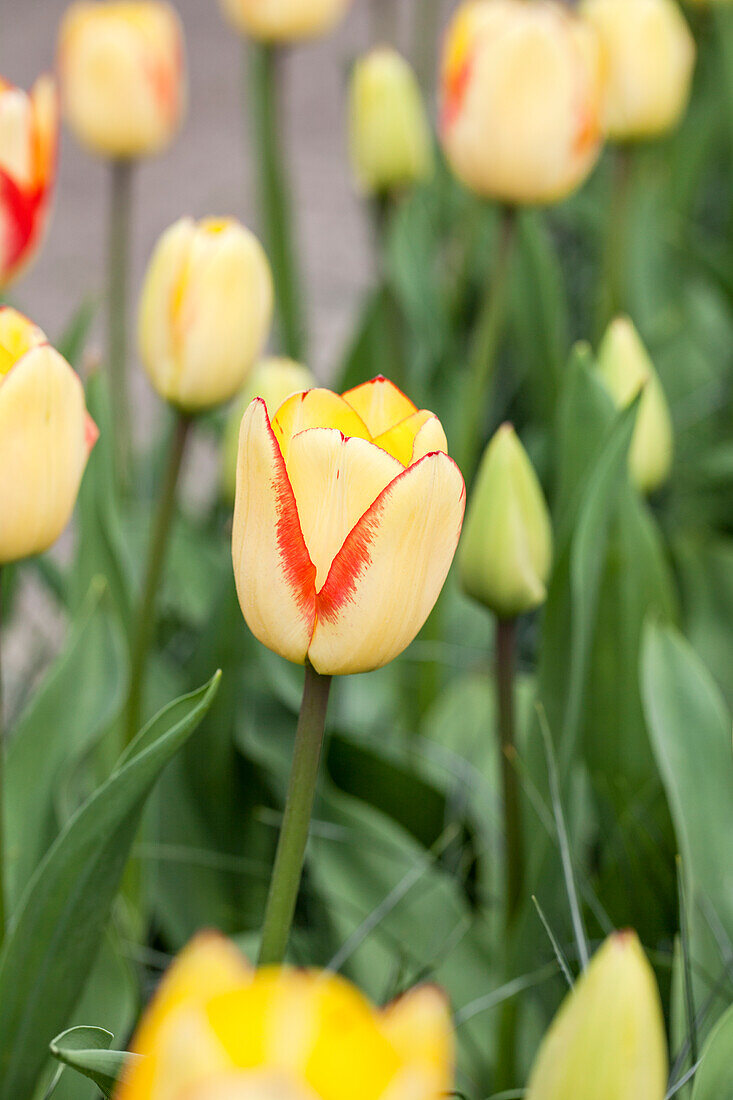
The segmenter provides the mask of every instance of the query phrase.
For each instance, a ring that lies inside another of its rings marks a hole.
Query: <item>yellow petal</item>
[[[283,1075],[266,1071],[253,1071],[251,1072],[229,1073],[213,1078],[185,1093],[185,1100],[319,1100],[312,1091],[302,1086],[296,1086]]]
[[[447,454],[447,440],[439,420],[426,409],[414,413],[385,432],[373,439],[374,444],[390,453],[404,466],[408,466],[414,461],[433,451],[441,451]],[[416,452],[418,437],[420,442]]]
[[[342,397],[328,390],[317,388],[299,394],[295,394],[282,405],[275,415],[272,426],[284,457],[287,461],[291,440],[296,434],[307,429],[317,427],[337,429],[348,437],[370,438],[370,433],[360,417]]]
[[[288,476],[294,492],[302,531],[311,560],[316,568],[316,592],[325,584],[333,560],[353,527],[388,484],[403,471],[401,464],[383,450],[359,438],[347,438],[334,429],[315,428],[298,433],[291,441],[287,464]]]
[[[235,578],[240,604],[246,621],[257,639],[291,661],[302,664],[306,656],[315,618],[315,568],[309,556],[301,529],[294,496],[283,459],[268,417],[265,402],[257,397],[244,414],[240,434],[232,547]]]
[[[425,1089],[423,1096],[443,1095],[449,1092],[453,1074],[454,1052],[453,1032],[449,1004],[444,993],[437,986],[425,985],[411,990],[386,1008],[382,1018],[383,1028],[412,1074],[421,1074],[425,1080],[432,1080],[433,1090]]]
[[[318,596],[317,623],[307,655],[317,671],[327,675],[361,672],[380,667],[399,655],[415,637],[435,604],[452,562],[461,529],[465,504],[465,485],[456,464],[444,454],[426,456],[391,482],[352,530],[335,559],[326,582]]]
[[[381,376],[344,393],[343,398],[358,414],[365,424],[372,438],[381,435],[417,411],[416,407],[393,383]]]
[[[6,374],[16,362],[32,348],[47,343],[47,339],[43,331],[15,309],[8,307],[0,307],[0,376]]]
[[[83,390],[79,378],[62,357],[47,344],[31,348],[0,381],[0,563],[5,563],[45,551],[56,541],[71,517],[88,455],[86,427],[87,421]]]

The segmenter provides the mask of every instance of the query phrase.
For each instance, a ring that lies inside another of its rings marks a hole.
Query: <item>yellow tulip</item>
[[[360,188],[367,194],[383,193],[414,184],[428,177],[433,169],[432,136],[417,79],[410,65],[394,49],[383,47],[373,50],[354,64],[350,93],[350,143],[353,172]]]
[[[349,6],[350,0],[221,0],[221,7],[226,17],[236,29],[258,40],[284,42],[323,35],[330,31]]]
[[[188,218],[178,221],[163,234],[154,251],[143,286],[139,316],[139,347],[142,361],[152,385],[162,398],[187,411],[207,409],[229,400],[241,390],[267,338],[271,324],[273,307],[273,285],[269,264],[261,246],[253,234],[233,219],[207,219],[197,223]]]
[[[470,500],[458,558],[462,586],[467,594],[483,603],[501,618],[512,618],[540,606],[546,599],[546,585],[550,571],[552,555],[552,534],[549,514],[538,479],[526,453],[510,424],[505,424],[498,430],[485,452]]]
[[[663,1015],[656,980],[635,933],[626,931],[611,935],[593,958],[587,970],[566,998],[542,1043],[530,1077],[525,1100],[664,1100],[667,1083],[667,1054]]]
[[[136,158],[157,153],[168,145],[179,128],[186,101],[184,46],[181,23],[174,7],[160,0],[102,0],[79,0],[68,9],[60,30],[58,64],[65,117],[76,138],[91,151],[109,158]]]
[[[236,492],[236,475],[240,428],[242,419],[247,407],[256,396],[264,400],[269,416],[273,416],[283,402],[294,393],[305,391],[315,386],[315,379],[311,371],[305,366],[287,358],[271,357],[262,360],[257,364],[244,389],[236,399],[227,420],[222,449],[222,487],[225,498],[233,505]]]
[[[689,98],[695,58],[694,39],[676,0],[584,0],[582,7],[584,17],[596,30],[601,41],[606,69],[606,88],[604,104],[604,125],[609,138],[616,140],[647,138],[664,133],[676,125],[686,109]]]
[[[598,365],[604,382],[619,409],[629,405],[643,389],[629,455],[629,466],[632,479],[642,493],[651,493],[667,480],[671,469],[673,456],[673,431],[669,409],[659,377],[633,323],[626,317],[618,317],[611,323],[601,344],[598,355]]]
[[[420,410],[389,381],[379,377],[340,396],[320,388],[288,398],[271,421],[263,400],[254,400],[243,417],[240,436],[233,535],[233,564],[240,604],[249,628],[262,643],[292,661],[302,664],[307,660],[323,675],[362,672],[382,666],[400,654],[420,630],[437,599],[453,559],[463,520],[465,488],[459,469],[448,456],[445,434],[436,416]]]
[[[88,456],[97,438],[97,430],[86,411],[83,389],[79,378],[60,354],[49,345],[42,331],[13,309],[3,307],[0,311],[0,565],[45,551],[56,541],[71,517]]]
[[[141,1057],[124,1076],[115,1093],[115,1100],[345,1100],[441,1100],[451,1089],[453,1069],[453,1036],[447,1004],[439,989],[429,986],[417,987],[383,1010],[375,1008],[355,987],[334,973],[275,967],[253,970],[226,939],[210,933],[198,936],[173,963],[143,1019],[132,1046]]]
[[[50,76],[41,76],[28,94],[0,78],[0,222],[3,228],[0,243],[0,288],[5,288],[19,276],[35,256],[44,234],[55,183],[58,139],[58,107],[55,83]]]
[[[541,204],[559,201],[577,188],[592,170],[601,149],[601,110],[602,74],[596,34],[564,4],[550,0],[467,0],[458,9],[447,33],[442,74],[442,142],[451,168],[462,182],[480,195],[516,204]]]

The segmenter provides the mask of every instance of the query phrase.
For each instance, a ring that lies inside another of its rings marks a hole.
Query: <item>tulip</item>
[[[453,1074],[453,1037],[448,1007],[442,993],[433,986],[416,987],[384,1009],[376,1009],[352,984],[332,972],[274,967],[254,970],[223,937],[210,933],[198,936],[172,964],[140,1025],[132,1047],[141,1058],[130,1066],[115,1090],[115,1100],[315,1100],[338,1100],[358,1096],[362,1100],[439,1100],[450,1092]]]
[[[313,37],[326,34],[346,11],[350,0],[221,0],[221,6],[224,14],[236,29],[258,40],[269,42],[285,42]]]
[[[43,332],[15,310],[6,307],[0,309],[0,565],[43,552],[53,544],[69,522],[88,457],[97,437],[97,429],[86,411],[83,388],[77,375],[59,353],[49,345]]]
[[[359,186],[366,194],[384,194],[420,182],[431,174],[433,166],[432,137],[418,83],[412,68],[394,49],[383,47],[372,51],[356,63],[352,76],[350,94],[350,141],[353,172]]]
[[[308,368],[287,358],[272,357],[261,360],[256,366],[246,386],[234,403],[226,425],[222,450],[223,463],[222,486],[225,498],[233,505],[236,492],[236,471],[241,421],[247,407],[255,397],[262,397],[271,418],[285,400],[293,394],[312,388],[315,384],[315,378]]]
[[[139,314],[139,344],[141,359],[153,386],[162,398],[189,413],[225,403],[241,390],[267,338],[272,318],[273,288],[269,265],[262,247],[252,233],[232,219],[194,221],[188,218],[178,221],[163,234],[154,251],[144,283]]]
[[[184,45],[181,23],[174,7],[159,0],[93,2],[79,0],[67,10],[60,32],[58,61],[65,117],[77,139],[90,150],[105,157],[129,159],[154,154],[165,148],[178,130],[185,105]]]
[[[566,998],[542,1043],[530,1077],[525,1100],[568,1100],[575,1097],[592,1100],[663,1100],[667,1086],[667,1055],[664,1022],[656,980],[635,933],[624,931],[610,936],[591,961],[587,970]]]
[[[609,326],[598,353],[598,364],[603,381],[618,408],[627,407],[642,391],[629,457],[629,467],[633,482],[642,493],[652,493],[668,479],[673,459],[673,432],[669,409],[659,377],[633,323],[626,317],[618,317]]]
[[[58,139],[58,107],[55,83],[49,76],[42,76],[37,80],[29,95],[0,78],[0,223],[2,227],[2,238],[0,242],[0,288],[4,289],[14,281],[34,258],[44,234],[55,183]]]
[[[544,602],[552,555],[552,536],[549,514],[539,481],[524,449],[510,424],[505,424],[498,430],[486,450],[481,463],[468,509],[465,528],[458,556],[461,582],[466,593],[487,606],[500,618],[510,619],[538,607]]]
[[[565,5],[554,0],[468,0],[459,7],[447,32],[442,75],[442,141],[450,166],[458,178],[477,194],[515,204],[540,204],[558,202],[577,188],[587,177],[600,154],[602,74],[598,44],[592,30]]]
[[[582,11],[587,22],[597,30],[602,46],[606,71],[606,87],[604,105],[604,125],[609,138],[617,141],[652,137],[666,132],[678,123],[688,104],[695,57],[694,39],[676,0],[584,0]]]
[[[340,396],[320,388],[289,398],[271,421],[265,403],[259,398],[248,407],[241,425],[233,535],[233,562],[240,604],[249,628],[262,643],[295,663],[307,662],[323,676],[361,672],[383,666],[401,653],[417,634],[438,598],[454,555],[463,520],[465,489],[460,471],[448,456],[445,435],[436,416],[420,410],[390,382],[379,377]]]

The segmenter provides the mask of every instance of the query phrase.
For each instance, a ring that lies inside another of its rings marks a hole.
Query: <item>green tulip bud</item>
[[[629,456],[629,467],[633,482],[642,493],[649,493],[660,487],[669,476],[673,453],[673,435],[670,413],[661,382],[650,357],[631,320],[626,317],[618,317],[610,325],[601,344],[598,355],[598,365],[605,384],[618,408],[627,407],[643,389]]]
[[[668,1065],[665,1031],[659,993],[654,974],[634,931],[625,931],[611,935],[591,960],[588,969],[565,999],[541,1045],[531,1074],[525,1100],[663,1100],[666,1092]]]
[[[505,424],[495,434],[484,454],[469,503],[464,531],[459,550],[459,567],[462,586],[466,593],[486,605],[501,618],[513,618],[541,605],[545,600],[552,555],[552,534],[548,510],[537,476],[523,447],[510,424]]]
[[[350,148],[353,173],[361,190],[370,195],[380,194],[411,185],[429,177],[433,168],[432,136],[417,80],[411,66],[393,48],[379,47],[356,62],[353,70],[350,92]]]
[[[245,411],[255,396],[264,399],[271,420],[285,400],[293,394],[313,388],[316,382],[312,372],[306,367],[290,359],[273,357],[263,359],[256,365],[245,387],[234,401],[226,423],[222,447],[222,464],[221,479],[223,498],[233,504],[236,491],[236,475],[240,424]]]

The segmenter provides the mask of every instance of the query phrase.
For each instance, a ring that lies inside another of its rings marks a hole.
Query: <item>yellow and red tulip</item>
[[[228,941],[212,933],[198,936],[172,965],[139,1028],[132,1047],[141,1057],[128,1071],[115,1092],[115,1100],[342,1100],[442,1100],[453,1085],[453,1036],[448,1007],[442,993],[433,986],[417,987],[383,1010],[377,1009],[352,985],[334,973],[275,967],[253,970]]]
[[[77,375],[59,353],[49,345],[43,332],[15,310],[3,307],[0,311],[0,565],[45,551],[56,541],[71,517],[88,456],[97,438],[97,429],[86,411],[83,388]]]
[[[112,158],[134,158],[154,154],[167,146],[179,128],[185,106],[186,88],[183,34],[180,20],[173,6],[160,0],[79,0],[68,9],[60,31],[58,62],[65,118],[80,143],[95,153]]]
[[[290,397],[271,420],[263,400],[254,400],[243,417],[240,435],[233,535],[233,564],[240,604],[249,628],[264,645],[300,665],[308,660],[317,672],[325,675],[355,673],[380,667],[398,656],[416,636],[434,606],[451,565],[461,531],[466,491],[458,466],[448,457],[445,434],[436,416],[418,408],[389,381],[379,377],[340,396],[320,388]]]
[[[689,99],[696,51],[694,40],[677,0],[583,0],[582,13],[596,31],[601,42],[606,73],[604,104],[604,124],[609,140],[643,139],[665,133],[676,125],[685,111]]]
[[[43,237],[55,185],[58,138],[58,105],[55,83],[50,76],[41,76],[28,94],[0,78],[0,288],[4,288],[14,281],[34,257]]]
[[[458,8],[447,34],[443,63],[441,138],[447,157],[456,177],[478,194],[516,204],[541,204],[559,201],[577,188],[592,170],[601,149],[602,74],[599,47],[594,32],[563,3],[547,0],[467,0]]]
[[[283,42],[314,37],[327,33],[344,13],[351,0],[220,0],[222,9],[227,18],[236,29],[258,40]]]
[[[241,390],[267,338],[273,312],[273,284],[268,260],[256,237],[234,219],[206,219],[198,223],[187,217],[177,222],[162,235],[154,251],[143,286],[139,317],[139,345],[142,361],[152,385],[162,398],[187,411],[201,410],[228,401]]]

